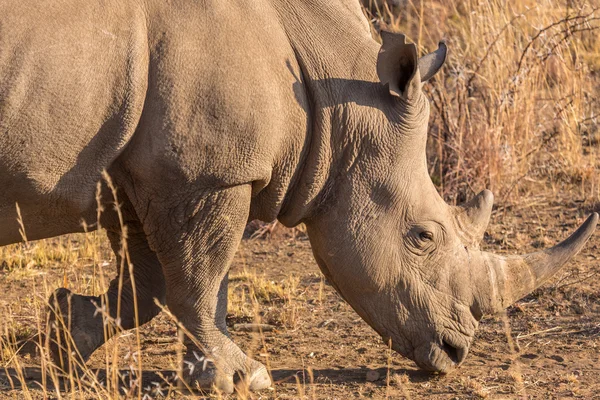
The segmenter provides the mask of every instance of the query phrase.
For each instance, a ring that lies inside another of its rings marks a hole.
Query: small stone
[[[379,372],[378,372],[374,370],[371,370],[367,372],[366,376],[366,380],[370,382],[373,382],[378,380],[380,376]]]

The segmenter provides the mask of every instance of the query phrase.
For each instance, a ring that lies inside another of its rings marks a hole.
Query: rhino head
[[[446,59],[446,47],[442,42],[438,50],[419,59],[415,45],[406,43],[404,35],[382,32],[383,41],[377,61],[378,90],[370,93],[370,106],[348,105],[348,118],[343,125],[348,142],[357,137],[353,146],[345,146],[342,157],[344,167],[330,179],[317,212],[305,221],[316,260],[325,275],[342,296],[396,351],[413,360],[423,369],[445,373],[462,363],[468,352],[480,319],[485,314],[499,312],[538,287],[579,251],[595,229],[598,218],[596,212],[569,238],[551,249],[522,256],[501,256],[481,251],[479,247],[492,212],[493,194],[486,189],[462,207],[450,206],[443,201],[429,177],[425,154],[429,106],[421,85],[440,69]]]

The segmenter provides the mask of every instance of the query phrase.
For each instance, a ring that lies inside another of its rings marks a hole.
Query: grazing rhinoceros
[[[0,5],[0,246],[21,241],[15,203],[19,205],[28,240],[82,231],[82,219],[90,227],[104,226],[119,259],[121,230],[117,213],[109,206],[97,221],[96,187],[106,169],[117,187],[134,275],[139,324],[149,321],[160,311],[153,299],[164,301],[196,340],[187,342],[186,362],[202,364],[196,355],[210,356],[207,368],[187,369],[190,381],[232,392],[234,373],[242,373],[252,390],[272,384],[265,366],[246,356],[228,335],[225,321],[227,302],[227,271],[248,219],[279,220],[289,227],[305,222],[318,265],[342,296],[393,348],[426,370],[447,372],[464,360],[481,316],[501,310],[542,284],[579,250],[594,231],[598,217],[595,213],[566,241],[546,251],[524,256],[501,257],[478,250],[490,216],[494,196],[486,189],[463,207],[448,206],[439,196],[427,173],[425,152],[429,107],[421,85],[440,69],[446,57],[446,45],[419,59],[415,45],[407,44],[402,34],[383,33],[383,46],[373,40],[357,0],[122,1],[8,0]],[[61,288],[53,296],[59,309],[66,317],[77,355],[85,361],[105,340],[102,316],[95,311],[100,298],[75,295]],[[125,267],[120,305],[122,329],[136,326],[131,276]],[[51,337],[63,343],[50,346],[57,364],[65,363],[65,326],[53,320]],[[119,279],[115,279],[102,299],[115,317],[119,294]]]

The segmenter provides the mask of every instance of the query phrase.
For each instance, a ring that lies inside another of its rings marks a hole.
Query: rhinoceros
[[[290,227],[305,223],[318,267],[344,299],[395,350],[428,371],[449,372],[465,360],[482,315],[502,310],[546,281],[581,248],[593,232],[599,216],[594,213],[570,238],[550,249],[523,256],[498,256],[478,249],[492,211],[493,195],[486,189],[463,206],[449,206],[441,198],[427,173],[426,150],[429,104],[421,86],[445,64],[446,44],[419,59],[416,47],[401,34],[382,32],[382,45],[375,41],[357,0],[116,1],[7,0],[0,5],[0,246],[22,241],[22,223],[29,241],[103,227],[121,264],[121,221],[127,227],[126,238],[132,270],[117,268],[118,275],[102,297],[81,296],[59,288],[53,295],[48,336],[53,359],[61,367],[75,354],[83,362],[107,339],[99,303],[116,319],[125,330],[150,321],[161,309],[154,299],[166,304],[190,334],[184,361],[198,367],[186,369],[186,380],[231,393],[240,374],[254,391],[272,385],[266,366],[248,357],[230,338],[226,326],[228,270],[248,219],[277,220]],[[99,196],[104,213],[98,213],[97,187],[105,171],[113,179],[121,214],[109,206],[111,198],[105,184]],[[59,312],[69,320],[58,324]]]

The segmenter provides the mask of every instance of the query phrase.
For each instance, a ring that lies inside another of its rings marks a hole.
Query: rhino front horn
[[[499,312],[533,291],[544,283],[557,272],[566,263],[579,252],[593,233],[596,227],[599,218],[598,213],[593,213],[574,233],[565,240],[553,247],[542,251],[521,256],[511,256],[505,257],[483,252],[483,265],[487,273],[488,284],[480,286],[475,301],[478,309],[485,314]]]

